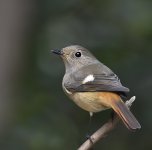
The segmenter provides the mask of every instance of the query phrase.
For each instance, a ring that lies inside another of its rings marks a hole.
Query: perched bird
[[[139,123],[135,117],[127,107],[124,103],[121,97],[121,95],[126,95],[127,92],[129,92],[129,89],[123,86],[120,81],[116,74],[112,73],[114,72],[98,60],[92,55],[90,51],[83,47],[78,45],[73,45],[64,48],[60,50],[52,50],[52,52],[56,54],[61,56],[65,65],[65,74],[63,78],[62,85],[64,91],[69,98],[75,102],[78,106],[87,111],[91,114],[105,110],[111,108],[115,111],[122,120],[128,129],[134,130],[136,129],[140,129],[141,127]]]

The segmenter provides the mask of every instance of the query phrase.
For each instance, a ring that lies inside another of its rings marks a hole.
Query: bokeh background
[[[64,67],[60,58],[50,53],[51,49],[59,49],[68,45],[77,44],[84,46],[93,52],[96,57],[118,74],[123,84],[131,89],[129,97],[136,95],[137,99],[132,107],[133,112],[140,122],[142,126],[141,130],[133,133],[129,131],[120,123],[115,130],[110,133],[106,138],[97,144],[94,148],[96,150],[106,149],[111,150],[152,150],[152,82],[152,0],[146,0],[79,0],[1,0],[0,3],[0,150],[75,150],[85,139],[89,118],[88,113],[82,110],[66,97],[62,90],[61,84],[64,73]],[[95,115],[91,127],[90,132],[94,131],[102,125],[110,116],[110,110]]]

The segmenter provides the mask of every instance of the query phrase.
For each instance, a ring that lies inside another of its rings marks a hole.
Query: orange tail
[[[102,103],[103,103],[108,106],[112,108],[118,115],[122,120],[128,129],[134,130],[136,129],[140,129],[141,127],[140,123],[139,123],[135,117],[128,108],[125,104],[121,99],[120,96],[114,93],[110,92],[103,92],[101,93],[100,94],[100,95]]]
[[[128,129],[134,130],[136,129],[140,129],[141,127],[140,123],[139,123],[135,117],[127,107],[122,100],[118,100],[120,101],[113,102],[112,108],[113,108],[116,113],[117,113],[124,123]]]

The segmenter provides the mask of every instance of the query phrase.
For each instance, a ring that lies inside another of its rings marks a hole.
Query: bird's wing
[[[108,68],[102,64],[103,66],[92,66],[91,65],[92,69],[88,68],[87,66],[87,69],[83,68],[83,69],[76,72],[71,75],[72,77],[72,82],[68,82],[64,83],[65,88],[69,91],[74,92],[88,92],[93,91],[91,92],[100,91],[109,91],[114,92],[121,93],[125,95],[125,93],[129,92],[129,89],[123,86],[122,85],[119,79],[116,74],[115,74]],[[104,66],[104,68],[104,72],[99,70],[99,69],[103,69]],[[90,71],[91,70],[91,73]]]

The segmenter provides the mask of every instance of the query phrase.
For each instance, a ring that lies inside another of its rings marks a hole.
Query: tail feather
[[[140,129],[141,127],[140,123],[139,123],[135,117],[124,103],[122,100],[118,100],[120,101],[113,101],[113,105],[111,106],[114,110],[119,116],[122,120],[128,129],[134,130],[136,129]]]
[[[101,103],[106,106],[113,109],[118,115],[122,120],[128,129],[134,130],[136,129],[140,129],[141,127],[140,123],[139,123],[135,117],[128,108],[122,100],[120,96],[118,94],[110,92],[100,92],[99,95]]]

